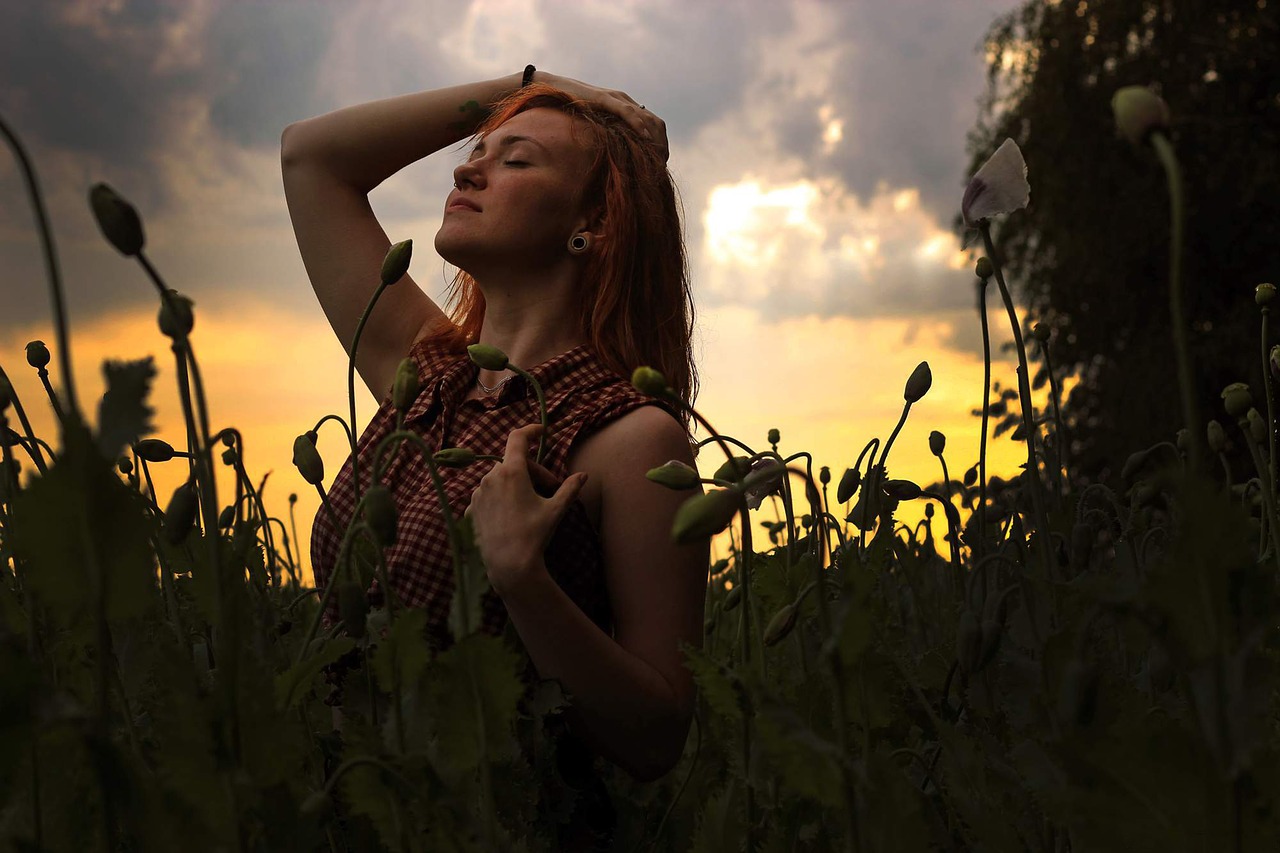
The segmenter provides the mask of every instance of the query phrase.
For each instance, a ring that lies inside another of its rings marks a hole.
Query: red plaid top
[[[483,399],[464,399],[479,375],[464,348],[453,348],[436,337],[415,342],[409,354],[417,362],[420,392],[405,417],[404,428],[421,435],[429,448],[466,447],[480,454],[504,455],[509,432],[540,420],[537,397],[523,376],[512,376],[497,395]],[[384,551],[388,578],[402,606],[427,608],[430,640],[437,651],[453,644],[447,621],[454,585],[447,533],[430,473],[417,448],[404,443],[382,477],[398,507],[397,542]],[[549,429],[542,464],[562,480],[570,473],[566,463],[575,442],[637,407],[658,404],[679,416],[668,404],[635,390],[631,383],[605,367],[588,345],[581,345],[527,370],[541,383],[547,404]],[[604,579],[601,543],[580,500],[569,507],[543,553],[548,570],[562,589],[605,633],[612,635],[612,618]],[[329,490],[327,500],[343,526],[336,529],[323,505],[313,521],[311,556],[317,586],[323,588],[334,570],[344,530],[350,522],[356,502],[349,455]],[[357,443],[362,487],[369,489],[376,444],[395,429],[396,414],[389,391]],[[494,463],[482,460],[460,469],[439,469],[454,517],[461,518],[479,481]],[[483,595],[481,631],[501,635],[509,621],[502,599],[490,589]],[[336,594],[324,613],[323,625],[330,628],[338,619]],[[383,597],[376,577],[369,590],[371,603],[381,604]]]

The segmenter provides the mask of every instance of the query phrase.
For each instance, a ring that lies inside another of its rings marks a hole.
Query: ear
[[[585,233],[594,242],[607,239],[608,233],[603,208],[593,211],[584,217],[580,218],[573,233]]]

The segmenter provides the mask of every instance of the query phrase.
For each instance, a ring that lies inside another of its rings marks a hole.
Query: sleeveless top
[[[434,336],[414,343],[409,354],[418,365],[419,393],[404,418],[404,428],[418,434],[432,451],[450,447],[468,448],[478,454],[504,455],[509,432],[540,420],[537,396],[524,377],[513,375],[492,398],[464,399],[479,374],[464,348]],[[452,560],[438,496],[418,446],[404,442],[381,477],[393,495],[398,509],[396,544],[384,550],[387,577],[399,605],[427,609],[428,638],[435,652],[453,645],[447,619],[454,587]],[[660,405],[679,419],[679,414],[670,404],[637,391],[630,383],[607,368],[588,345],[580,345],[527,370],[541,383],[547,407],[548,427],[542,464],[561,480],[570,473],[566,462],[575,443],[619,417],[643,405]],[[568,508],[543,554],[550,576],[596,625],[612,637],[612,617],[604,579],[601,543],[579,499]],[[342,537],[356,504],[350,454],[327,492],[328,502],[341,526],[336,526],[323,504],[313,521],[311,557],[317,587],[324,588],[335,569]],[[379,441],[395,430],[396,414],[389,391],[357,443],[362,492],[371,484],[374,452]],[[462,468],[438,468],[454,518],[461,518],[481,477],[496,463],[481,459]],[[514,633],[501,598],[490,588],[482,598],[480,630],[495,635]],[[338,621],[337,596],[333,595],[322,619],[326,630]],[[380,605],[384,597],[376,576],[368,592],[372,604]]]

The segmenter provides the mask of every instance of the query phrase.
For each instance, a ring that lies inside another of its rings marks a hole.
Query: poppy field
[[[1218,401],[1195,400],[1182,305],[1184,198],[1166,105],[1147,89],[1122,88],[1113,101],[1118,132],[1166,171],[1169,195],[1153,202],[1152,222],[1168,232],[1169,322],[1178,361],[1168,367],[1184,416],[1163,438],[1117,462],[1118,479],[1075,488],[1048,330],[1023,330],[990,231],[1025,206],[1034,181],[1011,139],[974,176],[960,201],[962,221],[981,238],[974,279],[984,343],[989,290],[1000,294],[1018,355],[1017,387],[993,392],[988,345],[978,460],[948,461],[942,432],[928,438],[941,475],[930,485],[893,478],[891,454],[904,423],[933,383],[927,362],[904,379],[901,418],[881,437],[850,436],[856,458],[824,461],[787,447],[785,437],[720,434],[694,409],[710,474],[670,462],[647,475],[668,489],[695,490],[674,519],[675,540],[728,542],[728,553],[709,566],[703,646],[682,649],[699,689],[694,719],[681,762],[657,782],[640,782],[604,761],[571,760],[560,746],[573,696],[532,672],[515,632],[495,637],[477,630],[486,576],[465,517],[448,517],[454,585],[445,650],[431,647],[423,609],[371,605],[365,590],[386,571],[381,551],[396,541],[397,505],[377,479],[390,455],[416,452],[440,489],[439,469],[483,460],[466,448],[431,448],[402,421],[419,390],[413,362],[402,365],[392,391],[398,426],[360,465],[373,467],[328,586],[306,586],[296,532],[270,512],[243,461],[249,436],[218,424],[198,367],[193,306],[148,259],[141,215],[104,183],[88,193],[102,235],[156,288],[159,329],[171,342],[187,434],[178,446],[151,436],[153,359],[105,363],[107,388],[91,424],[75,393],[57,257],[35,174],[14,131],[0,127],[24,174],[45,257],[58,340],[28,344],[22,368],[37,371],[48,399],[17,399],[8,352],[0,360],[0,845],[19,851],[547,851],[579,849],[594,814],[612,811],[614,851],[1130,851],[1273,850],[1280,846],[1280,740],[1276,672],[1280,538],[1272,370],[1269,283],[1240,295],[1257,303],[1262,343],[1240,342],[1241,371],[1261,357],[1265,387],[1231,384]],[[293,463],[325,501],[326,462],[315,448],[318,430],[342,428],[355,449],[354,394],[349,412],[300,425]],[[1027,461],[1013,478],[988,475],[985,438],[994,431],[1024,442]],[[365,316],[410,265],[411,242],[393,245]],[[149,465],[187,465],[191,477],[170,496],[155,495]],[[640,364],[631,379],[640,391],[678,404],[658,372]],[[52,406],[61,434],[36,436],[25,410]],[[517,368],[494,348],[471,347],[471,360],[490,369]],[[1226,452],[1245,448],[1255,475],[1234,483]],[[913,528],[897,520],[904,503],[923,502],[925,518]],[[219,461],[235,479],[234,495],[219,495],[213,473]],[[335,600],[341,620],[324,631],[320,613]],[[1036,409],[1031,392],[1048,386],[1048,405]]]

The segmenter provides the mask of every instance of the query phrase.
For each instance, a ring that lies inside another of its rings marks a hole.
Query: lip
[[[462,197],[457,197],[448,202],[446,207],[446,211],[450,210],[463,209],[471,210],[475,212],[480,212],[481,208],[474,202]]]

